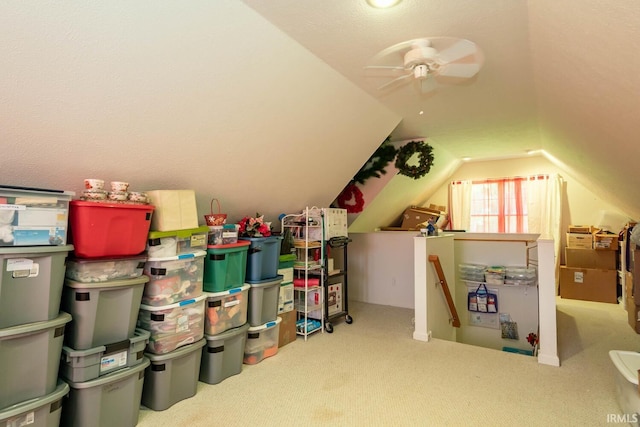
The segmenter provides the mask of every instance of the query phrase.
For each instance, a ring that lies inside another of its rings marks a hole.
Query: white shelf
[[[296,334],[304,336],[305,342],[309,335],[319,330],[324,331],[324,276],[323,272],[324,264],[324,247],[322,240],[324,233],[322,209],[307,207],[302,213],[286,215],[282,219],[282,230],[289,229],[293,238],[293,245],[291,249],[295,250],[296,258],[294,262],[294,279],[304,279],[304,287],[294,285],[294,306],[297,311],[297,321],[303,320],[306,325],[309,320],[315,320],[319,322],[319,326],[311,330],[299,330],[296,326]],[[316,292],[319,297],[319,301],[313,304],[309,304],[309,297],[312,292]],[[313,312],[321,312],[320,319],[310,319],[309,314]]]

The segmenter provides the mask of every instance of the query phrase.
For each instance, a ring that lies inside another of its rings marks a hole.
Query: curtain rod
[[[523,176],[515,176],[509,177],[493,178],[479,179],[465,180],[470,181],[474,183],[479,182],[501,181],[502,180],[528,180],[549,179],[549,174],[533,174],[535,175]],[[460,184],[465,181],[459,180],[457,181],[453,181],[452,184]]]

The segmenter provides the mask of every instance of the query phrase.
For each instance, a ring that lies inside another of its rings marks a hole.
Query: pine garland
[[[365,181],[373,177],[379,178],[388,171],[384,170],[388,164],[393,160],[397,153],[396,149],[393,145],[389,144],[390,137],[387,137],[365,164],[355,175],[352,181],[363,185]]]

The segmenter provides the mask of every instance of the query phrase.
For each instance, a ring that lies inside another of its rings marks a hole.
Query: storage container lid
[[[611,359],[620,374],[624,376],[626,380],[633,384],[638,385],[638,371],[640,368],[640,353],[631,351],[610,350],[609,354]]]
[[[295,254],[291,253],[293,254],[287,254],[279,255],[279,261],[281,262],[294,261],[297,259]]]
[[[0,247],[0,255],[5,255],[20,256],[28,258],[30,256],[35,255],[39,255],[50,253],[65,252],[69,252],[74,249],[73,245],[69,245],[51,246],[28,246],[16,247]]]
[[[130,279],[119,280],[115,280],[100,282],[96,282],[88,283],[75,281],[66,277],[64,285],[70,288],[79,289],[85,289],[89,288],[91,289],[114,288],[132,286],[143,284],[149,281],[149,276],[143,275],[138,277]]]
[[[67,262],[73,262],[81,264],[87,263],[106,262],[130,261],[134,261],[143,262],[147,260],[147,253],[136,255],[130,256],[108,257],[80,258],[72,255],[67,258]]]
[[[20,196],[29,195],[56,196],[61,197],[63,199],[69,199],[76,194],[72,191],[66,191],[54,189],[46,189],[30,187],[0,185],[0,192],[4,193],[9,192],[14,193]]]
[[[159,306],[153,306],[141,304],[140,308],[144,310],[151,311],[161,311],[169,309],[181,307],[197,303],[205,299],[205,295],[204,294],[194,298],[181,301],[169,305]]]
[[[51,320],[28,323],[0,329],[0,339],[7,338],[14,338],[21,335],[26,335],[39,332],[46,329],[56,328],[70,322],[72,319],[71,315],[65,312],[61,311],[57,317]]]
[[[206,339],[202,338],[197,342],[180,347],[170,352],[162,354],[155,354],[147,352],[144,353],[147,358],[152,362],[163,362],[181,357],[196,351],[200,351],[200,350],[206,343]]]
[[[215,343],[247,332],[250,328],[250,324],[248,322],[238,327],[229,329],[221,333],[213,335],[205,334],[204,337],[207,341],[207,346],[217,345],[213,343]]]
[[[284,277],[283,275],[276,275],[275,277],[261,280],[259,281],[247,281],[248,284],[252,287],[267,287],[273,285],[277,285],[281,283],[283,281]]]
[[[9,420],[14,417],[34,411],[49,404],[61,399],[69,393],[69,387],[67,383],[59,379],[58,378],[57,386],[53,392],[38,398],[26,400],[18,404],[13,405],[3,410],[0,410],[0,420],[2,421]]]
[[[240,287],[233,288],[225,291],[212,293],[213,292],[204,292],[204,295],[208,298],[218,298],[243,292],[243,291],[249,290],[250,286],[249,284],[245,284]]]
[[[105,208],[113,208],[126,209],[151,211],[155,209],[155,206],[147,204],[139,204],[119,203],[97,202],[91,201],[73,200],[69,202],[71,207],[82,207]]]
[[[149,258],[146,260],[152,262],[159,261],[165,261],[180,260],[194,258],[198,257],[202,257],[206,255],[206,251],[202,250],[200,250],[190,253],[183,253],[178,255],[167,257],[155,257]]]
[[[167,237],[171,237],[176,236],[180,238],[187,238],[194,234],[203,233],[209,233],[209,227],[205,225],[196,228],[168,231],[149,231],[149,239],[153,239]]]
[[[142,362],[131,367],[126,367],[89,381],[79,382],[67,381],[70,387],[76,389],[88,389],[109,384],[114,383],[140,373],[140,372],[145,370],[150,364],[149,358],[143,357]]]
[[[271,328],[275,326],[280,323],[282,319],[278,316],[275,321],[271,321],[261,325],[249,327],[247,332],[255,332]]]
[[[249,241],[242,240],[238,240],[238,242],[236,243],[217,245],[207,245],[208,250],[209,249],[226,249],[242,247],[247,247],[247,250],[251,242]]]

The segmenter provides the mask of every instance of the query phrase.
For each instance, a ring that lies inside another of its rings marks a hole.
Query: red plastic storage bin
[[[75,256],[82,258],[111,257],[137,255],[145,251],[154,206],[150,205],[126,204],[118,204],[72,200],[70,204],[69,218],[70,236],[73,243]]]

